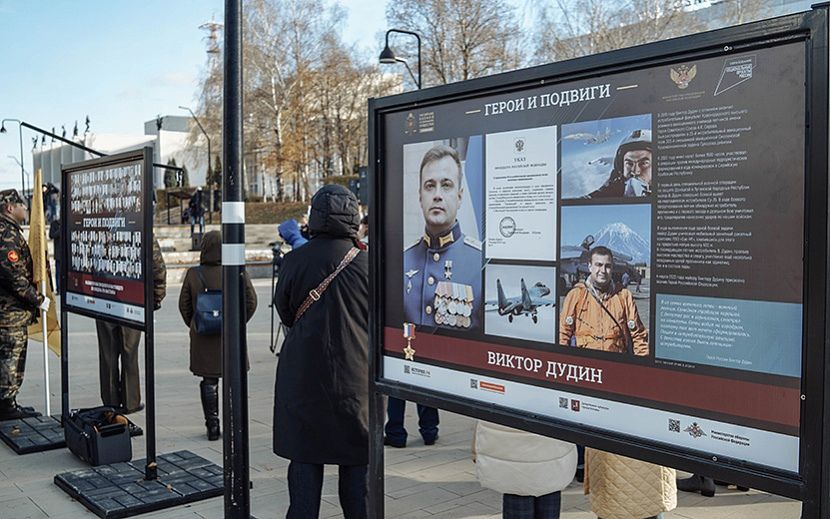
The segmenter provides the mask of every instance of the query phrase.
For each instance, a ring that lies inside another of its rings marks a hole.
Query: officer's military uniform
[[[631,293],[626,289],[612,282],[608,292],[601,292],[593,287],[587,281],[577,283],[565,298],[560,315],[559,344],[606,351],[626,352],[630,341],[633,355],[644,356],[649,354],[648,332],[640,318]]]
[[[139,364],[139,346],[142,333],[138,330],[101,320],[96,320],[99,354],[99,376],[101,397],[104,404],[119,407],[129,413],[142,409],[141,398]],[[153,240],[153,265],[154,309],[160,308],[162,299],[166,296],[166,267],[158,242]]]
[[[462,330],[476,329],[481,321],[481,272],[482,258],[480,241],[464,236],[457,221],[450,231],[440,236],[431,236],[428,231],[404,252],[404,313],[406,322]]]
[[[4,214],[0,214],[0,418],[19,409],[16,403],[16,396],[22,384],[24,375],[28,338],[27,327],[36,321],[38,309],[43,300],[43,296],[39,294],[33,279],[33,266],[31,254],[20,227],[14,219]],[[16,190],[0,191],[0,207],[14,203],[24,203]]]

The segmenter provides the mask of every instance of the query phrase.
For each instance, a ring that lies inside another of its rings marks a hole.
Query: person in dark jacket
[[[273,450],[278,456],[289,459],[288,482],[290,503],[287,519],[311,519],[319,516],[324,464],[339,464],[339,497],[345,519],[365,519],[367,511],[368,413],[368,258],[361,251],[334,279],[322,294],[298,320],[295,316],[312,291],[334,272],[351,250],[360,245],[356,238],[359,224],[358,200],[347,188],[337,185],[326,185],[313,196],[308,227],[311,238],[308,243],[285,256],[275,293],[274,303],[282,321],[290,330],[282,346],[276,377],[273,430]]]
[[[194,232],[194,226],[198,224],[199,228],[199,233],[203,233],[205,224],[204,211],[202,197],[203,193],[200,185],[190,199],[188,206],[192,236]]]
[[[205,335],[196,332],[194,317],[197,295],[205,290],[222,290],[221,245],[221,234],[218,230],[206,233],[201,245],[200,266],[189,268],[185,275],[179,299],[179,309],[184,322],[190,329],[190,370],[196,376],[202,377],[200,384],[201,401],[204,413],[208,440],[213,441],[220,438],[219,402],[219,380],[222,376],[222,361],[221,334]],[[246,308],[246,320],[250,320],[257,307],[256,293],[247,272],[244,271]]]

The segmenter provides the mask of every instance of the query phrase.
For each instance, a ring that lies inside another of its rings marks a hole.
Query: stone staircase
[[[163,252],[181,252],[190,251],[192,242],[189,225],[157,225],[153,227],[154,236],[158,240]],[[245,224],[245,239],[246,249],[270,249],[269,243],[279,239],[276,224]],[[205,224],[204,232],[216,230],[221,230],[221,223]]]

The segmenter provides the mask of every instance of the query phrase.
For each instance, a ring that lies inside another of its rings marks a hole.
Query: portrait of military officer
[[[631,292],[612,279],[614,260],[612,251],[605,246],[596,246],[589,251],[589,275],[587,279],[576,283],[566,296],[560,313],[559,334],[559,344],[575,347],[645,356],[649,354],[649,343],[648,332],[640,317]]]
[[[405,249],[403,265],[404,313],[406,322],[462,330],[478,328],[481,318],[481,267],[482,261],[481,242],[464,234],[457,219],[457,214],[464,200],[463,173],[458,153],[454,148],[441,144],[433,147],[426,152],[420,163],[418,197],[424,220],[423,235]]]
[[[652,191],[652,131],[647,129],[636,129],[627,134],[621,141],[617,149],[614,159],[613,168],[606,182],[596,190],[589,194],[585,198],[608,197],[646,197],[651,195]]]

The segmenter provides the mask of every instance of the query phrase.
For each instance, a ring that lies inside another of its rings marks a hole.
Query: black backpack
[[[193,318],[196,333],[200,335],[216,335],[221,332],[222,316],[222,294],[221,290],[209,290],[205,281],[200,266],[196,270],[198,276],[203,286],[203,291],[196,294],[196,308]]]

